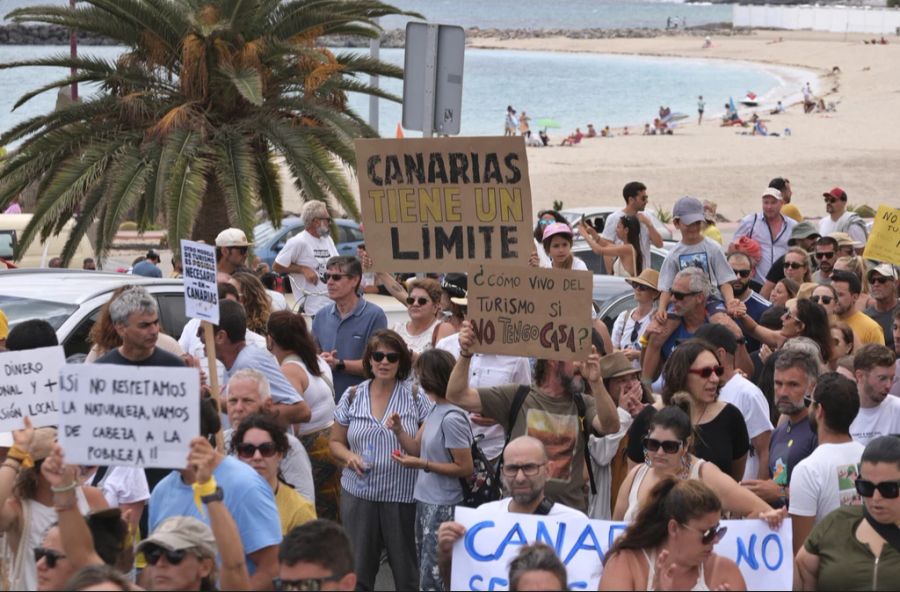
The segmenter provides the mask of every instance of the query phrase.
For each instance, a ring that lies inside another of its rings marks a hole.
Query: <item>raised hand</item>
[[[14,445],[27,453],[31,453],[31,447],[33,443],[35,434],[35,430],[29,417],[25,416],[23,420],[24,428],[20,430],[14,430],[12,433]]]
[[[62,447],[55,443],[49,455],[41,464],[41,473],[48,482],[51,487],[58,487],[72,483],[76,480],[77,468],[73,465],[66,465],[64,459],[64,452]]]
[[[216,453],[209,441],[199,436],[192,439],[190,443],[190,451],[188,457],[188,466],[194,468],[196,472],[196,482],[202,484],[208,482],[211,477],[216,458]]]
[[[462,323],[459,333],[459,339],[461,354],[465,355],[469,355],[470,349],[475,343],[475,335],[470,322],[467,320]]]

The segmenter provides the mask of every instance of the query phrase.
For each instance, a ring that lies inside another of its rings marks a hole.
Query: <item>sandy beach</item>
[[[621,54],[748,61],[772,67],[807,70],[819,78],[811,81],[827,101],[837,102],[837,112],[806,115],[800,104],[789,105],[786,114],[770,116],[767,108],[758,110],[771,131],[792,130],[789,137],[762,137],[739,134],[751,128],[721,127],[712,114],[722,111],[721,100],[707,97],[705,121],[698,127],[694,111],[673,136],[640,136],[640,127],[630,127],[631,135],[608,138],[586,139],[574,147],[528,148],[534,208],[549,207],[557,199],[567,207],[622,204],[621,187],[628,181],[639,180],[648,185],[652,206],[661,205],[668,210],[679,196],[690,195],[719,202],[719,213],[732,220],[760,209],[760,195],[770,178],[781,175],[791,179],[795,202],[807,218],[823,216],[822,193],[837,185],[846,189],[851,204],[900,204],[896,191],[900,184],[900,139],[897,108],[900,103],[900,39],[890,36],[888,45],[864,45],[871,35],[778,31],[759,31],[749,36],[712,38],[713,48],[703,49],[700,37],[582,40],[562,38],[522,39],[471,39],[470,47]],[[787,72],[783,92],[798,101],[804,72]],[[550,130],[554,145],[573,130]],[[604,125],[602,114],[591,121],[598,130]],[[527,108],[527,97],[517,97],[512,102]],[[634,93],[653,93],[653,88],[635,88]],[[749,117],[751,110],[742,108],[741,115]],[[830,75],[836,65],[841,73]]]

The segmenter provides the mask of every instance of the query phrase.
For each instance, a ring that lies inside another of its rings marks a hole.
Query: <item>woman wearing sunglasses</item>
[[[815,287],[812,292],[809,299],[813,302],[823,307],[830,318],[835,318],[835,310],[837,303],[837,294],[833,285],[829,284],[820,284]]]
[[[668,476],[656,484],[647,496],[647,500],[633,523],[629,525],[606,554],[599,590],[746,590],[746,584],[735,562],[713,552],[714,545],[725,536],[727,528],[720,526],[722,507],[719,498],[711,488],[698,480],[678,480]]]
[[[703,460],[691,453],[698,439],[691,422],[692,399],[686,392],[678,392],[672,398],[671,405],[656,413],[650,421],[649,431],[641,441],[644,455],[644,462],[632,469],[619,490],[612,519],[631,522],[646,505],[656,484],[669,478],[701,480],[712,489],[721,501],[725,510],[744,517],[765,519],[773,526],[779,525],[785,516],[784,511],[774,510],[764,501],[748,490],[742,487],[730,476],[722,472],[715,464]]]
[[[231,453],[250,466],[269,484],[273,491],[281,522],[282,534],[285,535],[293,528],[316,518],[315,506],[282,478],[278,467],[290,448],[284,430],[268,417],[262,414],[254,414],[243,419],[233,434],[231,440]]]
[[[432,347],[434,333],[442,321],[439,316],[442,293],[440,283],[433,279],[426,278],[412,280],[409,284],[409,291],[405,301],[409,318],[407,322],[399,321],[390,328],[401,336],[411,350],[417,355]]]
[[[744,312],[738,319],[748,333],[773,350],[780,348],[789,339],[800,336],[811,338],[819,347],[823,360],[831,361],[833,357],[833,341],[829,328],[829,317],[825,309],[811,300],[805,299],[792,299],[787,302],[787,310],[782,318],[782,328],[777,331],[760,326],[754,319]]]
[[[809,256],[802,248],[794,246],[789,248],[784,257],[783,268],[784,276],[800,284],[811,282],[811,278]]]
[[[626,282],[632,286],[634,297],[637,307],[633,309],[624,311],[619,315],[614,323],[611,338],[614,351],[623,351],[636,370],[640,368],[640,354],[642,347],[640,341],[650,323],[659,294],[657,284],[659,275],[657,271],[650,269],[644,269],[639,276],[626,278]]]
[[[415,537],[416,506],[414,497],[417,471],[392,460],[392,452],[401,450],[417,457],[420,451],[416,437],[431,407],[431,401],[412,390],[406,380],[411,371],[412,359],[407,345],[395,331],[383,329],[376,332],[368,342],[362,361],[368,380],[344,391],[336,410],[330,445],[333,457],[344,466],[341,482],[341,518],[353,547],[356,571],[360,589],[373,590],[383,548],[387,548],[389,561],[398,590],[417,589],[419,583]]]
[[[896,590],[900,581],[900,488],[900,436],[883,436],[870,441],[862,454],[859,475],[855,481],[856,492],[862,499],[862,505],[845,506],[834,511],[817,524],[796,556],[794,575],[794,590]]]
[[[799,287],[799,283],[787,278],[783,278],[782,280],[778,281],[772,291],[771,291],[769,299],[773,306],[785,306],[789,299],[796,297]]]

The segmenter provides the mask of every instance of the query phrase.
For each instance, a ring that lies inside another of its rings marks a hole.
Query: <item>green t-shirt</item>
[[[820,561],[817,582],[817,591],[883,590],[887,591],[900,589],[900,553],[887,543],[883,546],[876,570],[875,558],[868,546],[859,541],[854,534],[863,517],[863,506],[842,507],[831,513],[815,527],[805,542],[805,547],[808,552],[818,556]]]
[[[583,512],[587,510],[587,501],[584,485],[584,443],[578,424],[578,410],[572,398],[551,397],[532,386],[522,405],[511,432],[511,439],[526,434],[536,438],[544,444],[549,458],[549,479],[545,487],[545,495],[552,501],[575,508]],[[512,384],[477,390],[480,396],[483,415],[499,422],[506,432],[510,432],[508,416],[519,385]],[[585,420],[589,435],[596,412],[593,397],[581,395],[585,403]]]

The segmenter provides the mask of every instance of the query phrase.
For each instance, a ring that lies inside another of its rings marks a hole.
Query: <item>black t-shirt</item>
[[[144,360],[138,361],[132,361],[122,356],[116,347],[97,359],[94,363],[101,364],[109,364],[141,366],[185,367],[182,359],[156,346],[152,355]]]
[[[730,476],[732,462],[748,453],[750,445],[745,421],[739,409],[727,402],[724,408],[712,421],[696,426],[695,440],[693,454],[699,458],[713,463]],[[628,433],[629,437],[627,452],[628,458],[637,463],[644,462],[643,447],[641,441],[648,433],[651,420],[658,410],[649,405],[634,420]]]
[[[773,262],[772,266],[766,276],[766,280],[776,284],[784,278],[784,267],[783,267],[785,256],[783,255]]]

